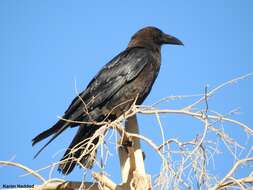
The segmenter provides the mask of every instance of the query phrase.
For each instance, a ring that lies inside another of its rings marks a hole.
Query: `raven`
[[[112,121],[126,112],[134,102],[140,106],[149,93],[160,69],[161,57],[161,46],[164,44],[168,44],[183,45],[183,43],[178,39],[170,35],[163,33],[159,28],[149,26],[140,30],[133,35],[126,49],[115,57],[104,66],[91,81],[83,92],[80,93],[72,102],[60,120],[50,128],[36,136],[32,141],[32,145],[34,145],[40,141],[52,135],[52,137],[39,151],[35,156],[35,157],[51,142],[68,127],[72,127],[79,126],[78,130],[74,138],[70,144],[63,157],[59,166],[59,171],[66,175],[70,173],[74,168],[77,162],[76,160],[80,159],[82,164],[86,167],[91,167],[90,158],[95,156],[83,151],[91,148],[91,144],[87,144],[87,142],[94,134],[100,126],[91,122]],[[92,144],[98,144],[98,137],[93,140]],[[70,122],[70,120],[83,122],[82,124],[75,122]],[[72,150],[77,147],[76,151]]]

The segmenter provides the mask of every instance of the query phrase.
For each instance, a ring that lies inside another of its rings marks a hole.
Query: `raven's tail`
[[[84,167],[88,168],[92,167],[96,154],[96,151],[94,151],[93,147],[96,146],[99,140],[99,137],[97,137],[92,140],[91,139],[94,134],[99,127],[95,125],[82,125],[84,126],[80,126],[74,138],[65,153],[62,159],[60,160],[62,161],[59,166],[58,170],[64,174],[64,175],[68,175],[74,168],[77,163],[77,160],[80,159],[80,161]]]
[[[48,129],[44,131],[38,135],[34,138],[32,140],[32,146],[36,145],[35,144],[48,137],[60,130],[66,122],[62,120],[59,120],[55,125]]]
[[[34,157],[35,158],[39,155],[42,150],[49,144],[59,135],[67,128],[68,128],[70,124],[62,120],[59,120],[56,124],[47,130],[43,132],[38,135],[33,139],[32,140],[32,144],[33,146],[40,141],[52,135],[54,136],[38,151]]]

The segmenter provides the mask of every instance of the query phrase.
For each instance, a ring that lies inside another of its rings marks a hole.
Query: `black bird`
[[[140,106],[149,93],[160,69],[161,57],[161,46],[164,44],[184,45],[179,39],[164,33],[159,29],[155,27],[145,27],[133,35],[126,49],[115,57],[101,69],[88,85],[86,89],[75,98],[70,105],[63,116],[65,120],[59,120],[57,123],[47,130],[41,133],[32,140],[32,144],[34,145],[38,142],[52,135],[52,137],[40,150],[35,156],[35,157],[51,142],[62,132],[69,127],[80,126],[75,136],[61,160],[65,160],[59,166],[59,171],[66,175],[70,173],[74,168],[76,164],[76,159],[80,159],[83,165],[87,167],[91,167],[90,158],[95,156],[90,153],[82,152],[92,147],[86,143],[93,135],[99,127],[99,125],[91,124],[81,124],[65,121],[69,120],[87,122],[95,121],[100,122],[104,120],[104,119],[112,121],[126,112],[135,101]],[[92,143],[97,144],[99,138],[95,138]],[[76,151],[71,151],[74,147],[79,149]]]

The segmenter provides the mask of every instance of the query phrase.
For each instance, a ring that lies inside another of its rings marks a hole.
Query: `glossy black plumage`
[[[104,120],[105,118],[113,120],[121,115],[129,109],[135,99],[137,98],[136,104],[141,104],[149,93],[160,69],[161,56],[160,51],[162,44],[173,44],[182,45],[182,42],[177,39],[176,38],[166,34],[154,27],[146,27],[135,34],[130,41],[126,50],[121,53],[114,58],[100,70],[96,76],[91,80],[86,89],[73,100],[63,117],[68,120],[89,122],[94,121],[99,122]],[[79,142],[85,141],[92,136],[99,127],[98,125],[85,124],[81,124],[74,138],[61,160],[68,159],[68,161],[59,165],[59,169],[63,174],[67,174],[71,172],[76,164],[75,160],[72,158],[81,158],[83,165],[90,167],[93,163],[86,163],[95,155],[86,154],[82,155],[82,153],[85,148],[89,149],[88,145]],[[59,120],[54,126],[35,137],[32,141],[33,145],[49,136],[53,135],[49,142],[43,146],[41,150],[35,155],[35,157],[54,139],[67,128],[78,126],[78,123],[71,123],[61,120]],[[79,147],[78,151],[70,153],[73,148]],[[96,144],[99,140],[95,138],[92,143]]]

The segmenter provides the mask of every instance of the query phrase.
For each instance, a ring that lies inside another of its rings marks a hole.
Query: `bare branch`
[[[34,176],[42,182],[43,182],[47,181],[39,174],[33,170],[19,163],[7,161],[0,161],[0,165],[13,166],[20,168],[26,171]]]

